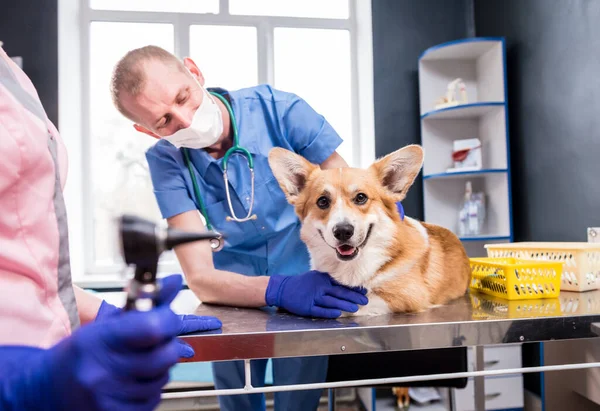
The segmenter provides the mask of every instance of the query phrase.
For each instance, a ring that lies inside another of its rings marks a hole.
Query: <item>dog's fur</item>
[[[442,305],[465,294],[471,275],[468,257],[459,239],[447,229],[410,218],[401,219],[395,203],[404,199],[420,170],[423,162],[423,149],[417,145],[410,145],[381,158],[367,169],[349,168],[323,170],[295,153],[282,148],[274,148],[269,155],[270,166],[289,203],[293,204],[302,224],[300,237],[307,244],[313,269],[329,273],[336,281],[347,286],[362,286],[368,290],[369,305],[361,306],[356,315],[375,315],[393,312],[419,312],[437,305]]]

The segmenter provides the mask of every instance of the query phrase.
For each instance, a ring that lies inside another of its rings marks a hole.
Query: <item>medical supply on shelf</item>
[[[561,289],[567,291],[586,291],[600,288],[600,243],[576,242],[519,242],[503,244],[486,244],[488,257],[502,258],[511,257],[530,260],[553,261],[563,263]]]
[[[481,234],[483,230],[483,226],[485,222],[485,196],[482,192],[473,193],[471,180],[466,182],[464,199],[459,212],[458,232],[460,237],[476,236]]]
[[[517,300],[547,298],[557,298],[560,292],[562,268],[562,263],[545,261],[525,260],[514,258],[471,258],[470,262],[472,273],[470,288],[483,293],[511,300]]]
[[[447,88],[446,95],[438,99],[435,104],[435,109],[438,109],[455,106],[468,103],[468,98],[466,90],[466,86],[464,82],[461,78],[457,78],[448,84]],[[458,100],[456,94],[458,88],[460,95],[460,100]]]
[[[455,140],[453,143],[453,150],[452,155],[453,167],[447,169],[447,172],[474,171],[482,170],[482,146],[481,141],[477,138],[472,139],[467,139]]]

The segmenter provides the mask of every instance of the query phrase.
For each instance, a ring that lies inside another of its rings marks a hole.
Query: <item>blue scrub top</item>
[[[238,127],[240,145],[248,150],[253,155],[255,176],[255,194],[253,212],[258,219],[240,223],[225,220],[230,214],[223,180],[222,159],[217,160],[201,149],[189,149],[190,156],[210,222],[216,230],[227,235],[224,248],[219,252],[212,254],[215,268],[252,276],[276,274],[293,275],[304,273],[310,269],[308,249],[300,239],[300,223],[293,207],[287,201],[268,164],[268,154],[273,147],[282,147],[301,155],[314,164],[320,164],[330,156],[343,141],[327,121],[297,95],[273,89],[268,84],[229,92],[222,89],[208,89],[219,93],[229,99]],[[160,140],[146,152],[155,195],[164,219],[187,211],[199,209],[194,194],[192,182],[181,151],[166,140]],[[251,179],[245,157],[234,155],[228,160],[228,174],[232,203],[237,217],[246,217],[250,201]]]

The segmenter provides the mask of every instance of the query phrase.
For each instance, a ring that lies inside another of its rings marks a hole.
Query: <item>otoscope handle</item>
[[[158,295],[159,287],[154,274],[146,270],[142,267],[136,267],[136,272],[134,277],[130,282],[127,288],[127,296],[124,308],[125,311],[133,310],[142,311],[151,311],[157,304],[156,300]],[[144,281],[145,278],[149,278],[147,282]]]

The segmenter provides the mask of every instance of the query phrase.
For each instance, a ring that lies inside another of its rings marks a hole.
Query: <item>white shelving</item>
[[[486,197],[486,221],[480,235],[460,239],[470,257],[487,256],[484,244],[513,242],[510,158],[507,118],[506,57],[504,38],[469,38],[439,45],[426,50],[419,60],[419,83],[421,126],[421,142],[425,152],[423,171],[423,188],[425,221],[443,226],[457,233],[459,209],[464,198],[466,181],[471,181],[474,192],[484,192]],[[485,378],[486,410],[509,409],[521,409],[523,405],[522,376]],[[453,167],[452,154],[454,140],[478,138],[482,145],[482,170],[447,173],[447,169]],[[520,346],[508,347],[486,347],[484,353],[485,361],[492,361],[485,368],[497,366],[507,368],[521,365]],[[469,103],[435,110],[435,101],[446,93],[447,85],[456,78],[464,80]],[[454,390],[454,409],[462,411],[474,410],[473,382],[469,381],[465,390]]]
[[[429,49],[422,54],[419,63],[420,110],[422,114],[435,110],[435,102],[446,90],[447,85],[456,78],[461,78],[465,83],[470,103],[504,103],[506,96],[504,81],[504,45],[502,39],[477,38],[470,38],[436,46]]]
[[[456,178],[424,179],[425,221],[448,228],[456,232],[459,208],[463,200],[466,180],[472,181],[473,192],[484,192],[486,196],[486,219],[482,233],[474,238],[483,238],[482,242],[488,237],[511,237],[508,191],[508,172],[502,173],[482,173],[478,175],[471,175],[466,178]]]
[[[503,108],[504,103],[500,102],[484,102],[482,103],[469,103],[430,111],[422,115],[422,119],[438,119],[455,118],[453,119],[467,118],[476,119],[485,115],[497,108]]]
[[[486,219],[481,235],[461,239],[470,256],[486,256],[483,244],[513,241],[511,194],[511,180],[507,119],[505,47],[503,38],[469,38],[435,46],[425,51],[419,60],[419,87],[421,126],[421,142],[426,154],[423,169],[423,188],[425,221],[443,226],[458,233],[458,215],[464,196],[466,182],[471,181],[474,192],[484,191],[486,198]],[[476,171],[446,172],[453,166],[452,153],[454,140],[478,138],[482,145],[482,169]],[[449,83],[458,77],[464,81],[468,97],[468,104],[436,109],[436,100],[445,94]]]

